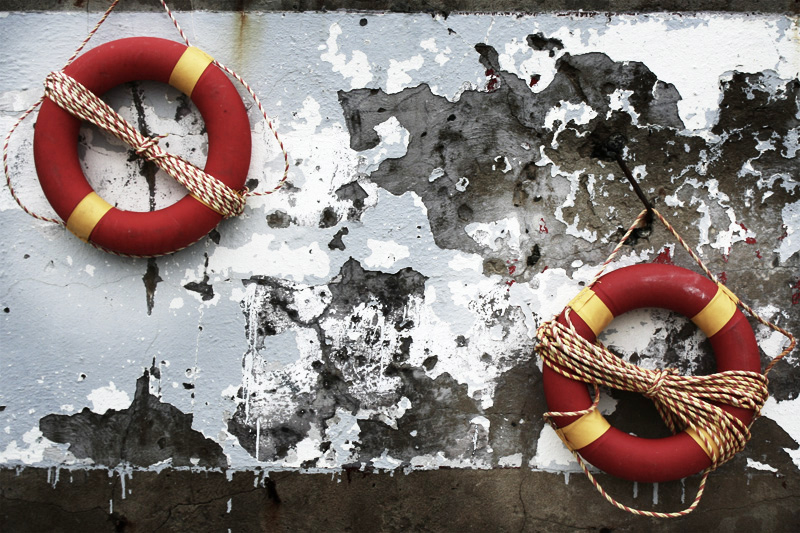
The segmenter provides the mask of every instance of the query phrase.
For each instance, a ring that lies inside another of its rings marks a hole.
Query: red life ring
[[[81,238],[109,250],[129,255],[151,256],[174,252],[200,239],[215,227],[224,217],[189,194],[169,207],[150,212],[130,212],[112,207],[93,191],[82,170],[78,155],[78,138],[81,121],[46,98],[40,110],[34,136],[34,158],[41,186],[49,202],[71,231]],[[150,80],[168,83],[189,95],[203,117],[208,137],[208,154],[204,171],[234,189],[243,189],[249,168],[251,145],[250,126],[246,111],[238,92],[221,70],[211,63],[213,59],[195,48],[189,48],[178,42],[155,38],[138,37],[118,40],[94,48],[74,61],[64,71],[99,96],[121,83],[139,80]]]
[[[603,276],[589,289],[585,289],[568,306],[571,310],[570,319],[579,335],[591,342],[615,317],[631,310],[648,307],[664,308],[691,318],[709,338],[714,352],[718,371],[739,370],[761,372],[759,349],[753,331],[744,315],[735,304],[739,301],[727,289],[696,273],[676,266],[657,264],[641,264],[618,269]],[[588,415],[553,418],[563,439],[587,461],[605,472],[627,480],[643,482],[661,482],[680,479],[701,471],[711,465],[711,451],[706,451],[702,438],[692,431],[685,431],[662,439],[647,439],[634,436],[610,426],[597,410]],[[543,369],[543,387],[550,411],[567,412],[587,409],[592,403],[586,383],[567,378],[545,365]],[[722,405],[723,409],[747,424],[752,420],[754,411]],[[557,319],[566,325],[565,310]]]

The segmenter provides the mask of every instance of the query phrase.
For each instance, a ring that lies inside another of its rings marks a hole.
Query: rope
[[[64,74],[63,70],[73,62],[121,0],[114,0],[61,69],[48,75],[45,82],[45,94],[41,97],[18,118],[5,137],[3,145],[3,166],[6,179],[6,185],[15,201],[24,212],[37,219],[65,226],[62,220],[37,214],[26,206],[17,194],[12,182],[8,162],[8,149],[12,135],[23,121],[38,108],[46,97],[77,117],[90,122],[111,133],[133,148],[135,153],[153,162],[182,184],[198,199],[225,217],[237,216],[243,212],[247,197],[272,194],[280,189],[288,178],[289,164],[288,154],[273,124],[252,87],[235,71],[215,60],[214,64],[235,79],[244,87],[259,109],[283,154],[284,166],[282,177],[270,191],[254,192],[245,188],[243,192],[236,191],[179,157],[166,152],[158,146],[158,139],[165,136],[145,137],[101,100],[75,80]],[[159,0],[187,46],[192,46],[165,0]],[[109,250],[92,243],[96,247],[117,255],[127,255]]]
[[[745,371],[727,371],[705,376],[681,376],[674,369],[650,370],[641,368],[617,357],[599,342],[591,343],[577,333],[569,318],[569,308],[566,313],[567,325],[559,323],[556,316],[537,329],[538,344],[536,350],[546,365],[564,377],[592,384],[595,392],[593,404],[585,410],[569,412],[548,412],[543,415],[557,430],[553,417],[580,416],[596,410],[599,399],[599,385],[643,394],[654,402],[660,415],[673,434],[691,427],[700,436],[711,455],[712,466],[705,470],[696,496],[691,505],[682,511],[665,513],[635,509],[618,502],[601,487],[577,452],[572,450],[583,471],[606,500],[621,509],[634,514],[652,517],[669,518],[684,516],[696,508],[704,492],[708,474],[744,448],[750,437],[750,427],[711,402],[721,403],[754,411],[756,419],[768,397],[767,375],[777,362],[793,350],[796,342],[790,333],[761,317],[745,304],[740,305],[761,323],[785,335],[790,342],[786,348],[768,364],[764,374]],[[649,211],[644,209],[601,267],[589,286],[595,283],[618,253],[631,234],[643,222]],[[657,210],[652,211],[689,253],[712,280],[719,282],[675,230]]]

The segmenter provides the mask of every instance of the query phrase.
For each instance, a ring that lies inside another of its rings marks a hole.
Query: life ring
[[[642,264],[621,268],[604,275],[590,288],[585,289],[566,307],[571,309],[569,319],[579,335],[593,343],[598,335],[615,317],[631,310],[648,307],[664,308],[689,317],[709,338],[716,359],[717,371],[739,370],[761,372],[759,349],[753,331],[744,315],[737,306],[738,299],[723,286],[687,269],[664,264]],[[663,482],[684,478],[711,466],[711,450],[706,450],[703,439],[690,429],[662,439],[647,439],[634,436],[612,427],[598,411],[594,410],[587,415],[554,417],[560,435],[571,449],[578,451],[585,460],[602,470],[617,477],[637,482]],[[543,369],[543,386],[549,410],[559,412],[571,412],[587,409],[592,403],[586,383],[566,378],[546,365]],[[746,424],[750,423],[754,414],[752,410],[722,405],[720,407]],[[556,320],[567,325],[566,310]]]
[[[40,184],[51,206],[76,236],[111,251],[138,256],[152,256],[174,252],[195,242],[212,230],[223,219],[221,215],[190,194],[169,207],[149,212],[124,211],[111,206],[94,191],[83,173],[78,154],[78,138],[81,121],[46,98],[40,110],[34,136],[34,158]],[[243,103],[237,91],[223,72],[212,63],[213,59],[196,48],[160,38],[137,37],[117,40],[98,46],[78,58],[65,69],[66,73],[98,96],[118,85],[135,80],[149,80],[168,83],[188,95],[203,117],[208,137],[208,153],[204,171],[237,191],[244,187],[250,163],[251,141],[249,120]]]

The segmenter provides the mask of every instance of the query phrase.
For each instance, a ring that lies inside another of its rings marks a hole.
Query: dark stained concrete
[[[4,532],[79,531],[108,532],[290,531],[363,532],[456,531],[463,532],[671,531],[794,532],[800,522],[800,479],[759,471],[743,477],[738,466],[725,467],[711,476],[706,495],[697,510],[685,518],[662,520],[633,516],[609,506],[582,475],[573,474],[565,485],[563,475],[515,469],[476,470],[442,470],[390,475],[347,472],[339,476],[324,474],[237,472],[229,482],[223,472],[186,471],[135,472],[123,483],[127,493],[123,500],[120,476],[103,470],[60,471],[58,484],[51,482],[56,473],[42,469],[0,470],[0,527]],[[690,502],[699,481],[696,477],[685,481],[658,485],[658,510],[682,509],[681,494]],[[631,498],[631,484],[601,475],[603,486],[629,504],[652,509],[653,485],[639,485],[637,499]]]

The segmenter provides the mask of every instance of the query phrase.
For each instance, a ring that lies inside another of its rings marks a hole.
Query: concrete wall
[[[601,500],[542,417],[541,363],[532,355],[535,327],[561,309],[594,274],[641,207],[616,165],[597,157],[596,147],[615,133],[627,138],[625,158],[648,196],[716,273],[766,318],[800,332],[800,202],[797,178],[800,123],[798,21],[775,3],[774,13],[502,14],[222,11],[177,13],[192,42],[244,75],[262,99],[291,154],[288,184],[276,195],[251,199],[243,216],[226,221],[199,243],[173,255],[152,259],[119,258],[86,246],[60,227],[29,218],[3,190],[0,203],[4,242],[2,258],[2,371],[0,375],[0,514],[3,530],[196,530],[209,524],[220,530],[528,530],[717,528],[727,530],[793,530],[800,518],[798,359],[793,353],[770,374],[771,397],[745,451],[712,475],[708,494],[696,513],[681,521],[657,522],[624,514]],[[91,2],[55,12],[1,14],[0,126],[5,131],[40,94],[43,77],[61,66],[98,17]],[[660,310],[641,310],[616,319],[602,340],[643,367],[675,367],[686,374],[714,371],[707,340],[687,319]],[[119,207],[144,211],[169,205],[184,192],[95,128],[84,127],[78,143],[86,174],[101,195]],[[138,127],[167,136],[168,149],[202,165],[206,148],[203,119],[181,93],[150,81],[113,89],[107,100]],[[660,512],[688,506],[699,480],[646,485],[599,477],[624,502]],[[646,437],[665,434],[652,403],[640,396],[610,391],[600,405],[613,425]],[[33,210],[49,214],[32,162],[32,119],[13,138],[8,162],[19,194]],[[655,261],[694,267],[664,228],[655,225],[625,247],[616,266]],[[248,100],[254,143],[248,186],[268,190],[280,176],[283,156]],[[161,12],[115,12],[91,44],[142,34],[177,39],[177,33]],[[781,338],[754,324],[764,361],[780,352]]]

